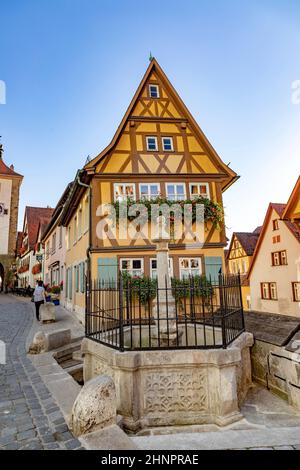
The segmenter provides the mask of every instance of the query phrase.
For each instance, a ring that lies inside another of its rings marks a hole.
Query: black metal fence
[[[104,282],[96,280],[86,284],[86,336],[93,340],[119,350],[185,349],[198,349],[225,348],[233,342],[244,330],[244,321],[241,292],[240,276],[231,276],[219,275],[217,283],[203,277],[193,277],[184,280],[172,279],[170,284],[159,288],[156,281],[146,278],[133,278],[120,274],[118,281]]]

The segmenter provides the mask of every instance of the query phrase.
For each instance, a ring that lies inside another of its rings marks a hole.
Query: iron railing
[[[118,281],[101,281],[95,280],[86,284],[86,337],[120,351],[131,350],[176,349],[196,349],[227,348],[245,329],[242,302],[240,276],[224,275],[220,274],[216,283],[206,278],[191,278],[184,280],[172,279],[171,285],[166,285],[162,288],[157,285],[156,281],[145,279],[136,279],[120,275]]]

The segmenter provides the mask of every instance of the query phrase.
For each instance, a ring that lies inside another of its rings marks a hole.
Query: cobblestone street
[[[0,339],[6,343],[6,365],[0,365],[0,450],[29,449],[82,449],[80,442],[72,436],[69,431],[62,413],[50,394],[26,353],[25,342],[34,320],[35,321],[32,304],[1,293],[0,298]]]

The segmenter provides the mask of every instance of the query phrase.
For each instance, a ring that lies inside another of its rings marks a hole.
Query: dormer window
[[[163,150],[167,152],[172,152],[174,150],[173,145],[173,141],[172,137],[164,137],[162,138]]]
[[[159,98],[159,89],[158,85],[156,85],[150,84],[149,87],[149,96],[152,98]]]
[[[150,136],[146,138],[147,148],[148,151],[156,151],[158,150],[157,139],[157,138],[153,136]]]

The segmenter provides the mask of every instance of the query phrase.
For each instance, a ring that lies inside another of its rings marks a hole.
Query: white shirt
[[[34,298],[34,302],[37,302],[45,300],[45,291],[44,287],[38,286],[37,286],[34,291],[34,295],[33,293]]]

